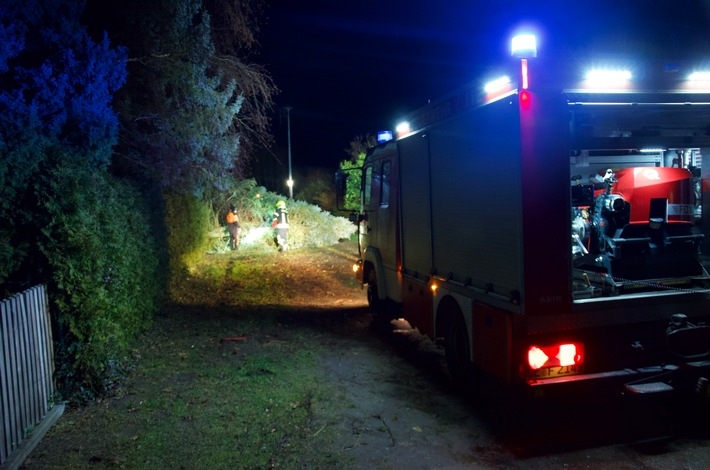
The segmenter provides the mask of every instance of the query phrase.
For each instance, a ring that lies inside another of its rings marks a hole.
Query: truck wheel
[[[377,321],[382,321],[386,318],[385,311],[385,302],[379,298],[379,294],[377,286],[377,278],[374,269],[369,271],[367,282],[367,297],[368,303],[373,319]]]
[[[464,318],[460,312],[456,313],[447,326],[444,344],[445,354],[450,375],[455,383],[459,386],[464,386],[468,384],[471,378],[472,370],[470,359],[470,344]]]

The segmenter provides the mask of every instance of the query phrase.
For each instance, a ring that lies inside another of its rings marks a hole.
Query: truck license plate
[[[572,375],[578,374],[583,372],[581,365],[572,365],[568,366],[553,366],[531,371],[530,376],[532,378],[548,378]]]

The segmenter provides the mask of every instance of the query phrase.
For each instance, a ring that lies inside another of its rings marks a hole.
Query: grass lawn
[[[128,377],[117,385],[113,395],[83,408],[69,408],[25,462],[22,468],[183,468],[194,469],[347,468],[351,458],[332,444],[338,437],[338,410],[347,405],[335,386],[324,377],[318,362],[324,345],[313,337],[323,333],[293,319],[312,310],[314,315],[323,315],[340,305],[364,304],[347,268],[354,257],[352,242],[341,248],[295,250],[286,254],[239,252],[235,254],[207,255],[203,263],[182,281],[177,302],[167,307],[135,346]]]

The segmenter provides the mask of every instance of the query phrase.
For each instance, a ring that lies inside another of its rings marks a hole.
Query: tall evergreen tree
[[[124,129],[120,149],[121,155],[131,166],[173,191],[193,191],[222,185],[223,179],[239,177],[248,155],[245,151],[249,143],[267,137],[266,109],[270,104],[274,88],[267,74],[259,67],[248,63],[233,54],[240,49],[227,47],[227,30],[238,24],[221,19],[219,32],[214,32],[212,16],[201,0],[136,0],[120,5],[127,13],[126,22],[112,24],[113,33],[127,44],[129,51],[129,80],[118,101]],[[227,10],[238,16],[244,12],[237,8]],[[224,7],[237,5],[241,2],[221,2]],[[219,38],[223,54],[216,46],[215,37]],[[220,2],[213,2],[216,9]]]

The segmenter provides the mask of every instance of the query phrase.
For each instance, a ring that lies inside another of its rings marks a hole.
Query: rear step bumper
[[[663,382],[648,382],[650,383],[629,384],[625,384],[624,389],[628,392],[637,395],[646,395],[650,394],[654,395],[659,394],[664,394],[672,392],[675,390],[670,384]]]
[[[710,361],[688,362],[681,365],[670,365],[656,366],[634,369],[626,369],[599,373],[583,374],[545,379],[537,379],[526,382],[535,396],[563,395],[585,393],[616,395],[621,394],[639,396],[658,395],[675,393],[679,394],[708,395],[707,385],[710,378]]]

